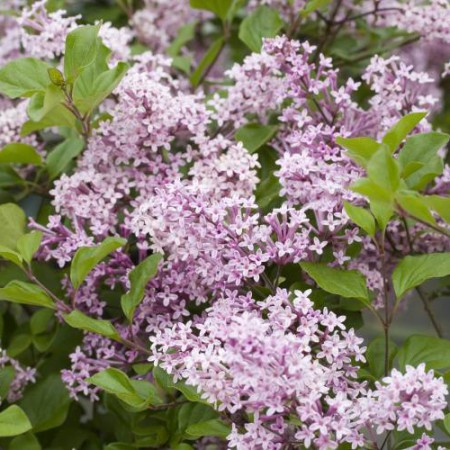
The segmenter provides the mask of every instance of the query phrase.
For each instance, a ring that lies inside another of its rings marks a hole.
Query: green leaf
[[[218,419],[213,419],[191,425],[186,428],[186,433],[196,439],[205,436],[215,436],[220,437],[224,439],[229,435],[231,431],[231,427],[227,425]]]
[[[366,354],[367,362],[368,362],[371,374],[377,379],[381,378],[384,374],[385,356],[385,340],[384,336],[379,336],[374,339],[369,343]],[[391,363],[393,359],[397,352],[397,346],[394,341],[389,340],[389,360]]]
[[[22,136],[44,128],[55,126],[66,126],[72,128],[76,128],[76,118],[71,112],[64,107],[65,99],[63,91],[51,83],[44,92],[37,93],[31,100],[28,106],[27,110],[30,121],[26,122],[23,127],[21,132]]]
[[[0,245],[0,257],[11,262],[20,267],[24,266],[22,264],[23,260],[21,255],[15,251],[9,248],[2,245]]]
[[[91,25],[77,28],[68,34],[66,40],[65,47],[64,68],[64,72],[67,82],[71,83],[90,65],[94,63],[102,41],[97,37],[100,29],[100,25],[90,26]]]
[[[380,202],[373,199],[370,204],[370,208],[372,213],[376,219],[380,229],[383,231],[386,229],[387,225],[392,217],[394,213],[394,209],[391,203]]]
[[[79,111],[84,114],[90,113],[106,98],[107,98],[118,85],[124,76],[129,67],[128,63],[119,62],[115,67],[102,73],[95,79],[93,83],[86,83],[82,75],[77,79],[74,85],[73,96],[74,102]]]
[[[434,253],[418,256],[406,256],[396,267],[393,272],[392,279],[395,292],[398,298],[402,297],[407,291],[417,286],[430,279],[444,277],[450,275],[450,253]]]
[[[51,82],[55,85],[59,87],[61,87],[65,85],[65,81],[64,76],[60,70],[53,67],[52,67],[48,69],[48,74]]]
[[[32,338],[30,334],[19,333],[15,335],[12,339],[7,349],[7,352],[10,357],[15,358],[21,354],[31,346],[32,342]]]
[[[365,231],[369,236],[374,236],[376,231],[376,227],[375,220],[371,213],[364,208],[353,205],[347,202],[344,202],[344,208],[347,214],[353,222]]]
[[[43,378],[36,384],[28,388],[24,396],[19,402],[20,407],[24,410],[33,426],[33,432],[39,432],[59,427],[66,419],[71,402],[67,389],[62,381],[59,373],[53,373]]]
[[[0,206],[0,245],[7,247],[11,249],[15,249],[18,238],[25,233],[26,216],[22,209],[14,203],[7,203]]]
[[[268,38],[275,37],[283,27],[283,22],[277,10],[261,5],[253,12],[242,21],[239,31],[239,39],[247,45],[248,48],[254,52],[259,52],[261,49],[263,38]]]
[[[5,437],[16,436],[24,433],[30,430],[32,426],[26,414],[20,407],[16,405],[12,405],[5,409],[4,411],[0,412],[0,436]]]
[[[92,376],[88,381],[107,392],[116,396],[121,400],[131,406],[138,408],[144,408],[154,404],[158,404],[162,402],[157,393],[155,386],[148,382],[138,382],[129,379],[125,373],[115,368],[108,368]]]
[[[37,438],[31,433],[27,433],[17,437],[13,439],[9,445],[8,450],[41,450],[42,448]]]
[[[193,436],[186,432],[189,426],[200,423],[219,418],[217,412],[209,405],[202,404],[198,403],[188,403],[183,405],[182,405],[178,412],[178,418],[177,431],[181,437],[184,437],[192,440]]]
[[[381,144],[369,137],[348,138],[336,137],[336,143],[340,145],[346,149],[349,157],[356,163],[365,168],[373,155],[375,154],[380,147]]]
[[[400,184],[400,170],[398,162],[391,154],[389,150],[386,146],[382,146],[377,150],[368,163],[367,167],[367,171],[369,179],[376,184],[392,193],[394,193],[398,188]]]
[[[393,198],[392,194],[388,190],[369,179],[364,177],[357,180],[350,186],[353,191],[358,193],[369,198],[371,202],[376,202],[389,204],[392,203]]]
[[[110,321],[92,318],[77,310],[75,310],[70,313],[63,316],[64,319],[67,324],[74,328],[98,334],[119,342],[121,341],[120,335],[114,326]]]
[[[436,157],[438,151],[446,145],[450,137],[446,134],[435,132],[431,132],[429,133],[418,134],[408,138],[400,152],[398,160],[404,169],[415,163],[421,163],[420,167],[416,165],[417,170],[429,163],[430,159]]]
[[[135,450],[137,447],[134,445],[125,443],[115,442],[116,443],[107,444],[109,445],[105,446],[104,450]]]
[[[6,366],[1,369],[0,370],[0,398],[2,401],[6,398],[9,391],[10,386],[15,377],[16,371],[15,373],[15,369],[11,366]]]
[[[232,6],[233,0],[190,0],[190,5],[192,8],[210,11],[219,17],[223,21],[225,21],[231,6]]]
[[[278,130],[278,126],[262,125],[255,123],[246,125],[240,128],[236,131],[235,136],[236,141],[241,141],[246,149],[252,154],[266,143],[271,140]]]
[[[208,50],[200,62],[198,66],[195,71],[191,74],[190,80],[193,86],[197,87],[201,81],[204,74],[208,69],[215,61],[219,56],[224,46],[225,42],[224,38],[220,37],[215,41],[213,43]]]
[[[16,187],[24,182],[23,181],[16,171],[10,166],[0,165],[0,189],[6,189],[12,187]],[[0,230],[2,223],[0,220]],[[0,232],[0,243],[1,241],[1,234]]]
[[[70,137],[58,145],[48,154],[46,162],[47,168],[51,180],[55,178],[65,170],[72,159],[78,156],[84,148],[84,140],[78,137]]]
[[[51,298],[39,287],[31,283],[13,280],[4,287],[0,289],[0,299],[9,301],[13,303],[25,304],[35,306],[40,306],[55,309],[55,305]]]
[[[422,200],[430,209],[434,211],[438,214],[448,223],[450,223],[450,197],[443,197],[435,195],[431,196],[421,196]]]
[[[401,143],[406,137],[417,125],[427,114],[427,112],[413,112],[403,117],[387,132],[383,138],[382,142],[387,145],[392,153],[398,148]]]
[[[196,387],[188,385],[181,381],[175,383],[172,379],[171,375],[166,372],[166,371],[159,367],[154,367],[153,371],[153,375],[159,386],[165,390],[171,389],[175,389],[182,393],[189,401],[207,404],[209,403],[201,398],[201,393],[198,393]]]
[[[146,448],[161,448],[168,441],[169,437],[168,431],[166,426],[156,423],[152,423],[143,426],[133,427],[133,432],[136,436],[136,446],[139,448],[145,447]],[[174,448],[171,445],[171,450]]]
[[[413,191],[402,191],[397,193],[395,198],[397,203],[401,208],[403,210],[407,212],[411,215],[423,221],[431,224],[435,224],[436,222],[427,205],[423,200],[422,197]]]
[[[157,253],[150,256],[143,261],[130,272],[129,277],[131,287],[127,293],[122,296],[121,301],[121,305],[127,319],[131,321],[133,317],[135,309],[143,299],[145,288],[150,280],[157,274],[159,264],[162,259],[162,255]]]
[[[192,62],[193,60],[192,56],[176,56],[172,58],[172,67],[173,67],[183,72],[188,75],[191,73]]]
[[[16,164],[25,164],[42,165],[42,159],[33,146],[27,144],[19,143],[12,143],[6,145],[0,152],[0,164],[7,164],[11,163]]]
[[[48,76],[48,70],[51,66],[45,62],[32,58],[20,58],[12,61],[5,65],[0,71],[0,93],[1,93],[11,98],[30,97],[38,92],[45,91],[46,87],[50,84],[50,80]]]
[[[355,270],[345,270],[333,268],[321,263],[309,263],[305,262],[300,264],[301,268],[318,284],[318,286],[327,292],[346,298],[355,298],[367,304],[370,302],[365,277],[359,272]]]
[[[450,367],[450,341],[440,338],[422,335],[413,335],[408,338],[400,348],[395,359],[400,370],[404,370],[406,365],[417,366],[422,363],[426,364],[427,368],[439,370]]]
[[[185,44],[194,38],[195,34],[195,29],[197,25],[197,22],[193,22],[185,25],[181,26],[177,33],[176,37],[173,40],[170,45],[166,50],[167,54],[173,58],[179,55],[181,50]]]
[[[444,420],[443,425],[444,423],[444,427],[448,435],[449,434],[450,436],[450,413],[449,413],[445,416]]]
[[[443,173],[444,167],[442,158],[438,156],[434,156],[429,159],[427,163],[420,168],[416,170],[407,177],[405,181],[407,185],[410,189],[418,190],[419,191],[425,188],[426,185],[434,180],[438,176]]]
[[[107,237],[100,245],[93,247],[83,247],[77,250],[71,264],[70,273],[70,278],[73,286],[76,290],[81,285],[93,268],[111,253],[126,244],[126,239],[114,237]]]
[[[31,263],[32,258],[39,248],[41,243],[43,234],[39,231],[34,231],[23,235],[17,240],[17,248],[19,252],[23,258],[26,262]]]
[[[48,328],[49,324],[54,318],[54,313],[47,309],[42,309],[35,312],[32,317],[30,321],[30,328],[33,335],[37,335],[46,332]]]
[[[300,12],[300,13],[304,19],[305,18],[309,16],[314,11],[323,9],[331,3],[331,0],[309,0],[305,6]]]

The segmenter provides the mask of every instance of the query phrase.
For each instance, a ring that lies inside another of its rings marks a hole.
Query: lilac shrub
[[[448,101],[445,90],[449,53],[450,9],[443,1],[211,1],[119,0],[106,8],[86,2],[8,1],[0,23],[0,125],[3,133],[0,139],[0,336],[3,349],[0,361],[0,448],[125,450],[147,448],[183,450],[404,449],[444,449],[450,445],[448,394],[450,346],[444,318],[437,312],[441,298],[449,295],[450,255],[448,136]],[[419,302],[422,334],[413,325]],[[404,331],[399,322],[404,318],[412,324]]]

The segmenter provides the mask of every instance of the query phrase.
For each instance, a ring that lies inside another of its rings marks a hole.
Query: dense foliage
[[[413,449],[450,449],[448,386],[450,382],[450,337],[447,318],[435,311],[450,298],[450,166],[445,163],[450,129],[450,4],[445,0],[86,0],[2,0],[0,22],[0,339],[0,448],[14,450],[95,450],[170,449],[174,450]],[[398,333],[399,320],[412,321],[418,303],[422,323],[429,324],[429,334],[418,334],[413,325]]]

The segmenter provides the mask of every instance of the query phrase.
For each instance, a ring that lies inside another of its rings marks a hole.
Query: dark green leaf
[[[20,400],[19,404],[27,414],[33,426],[33,432],[39,432],[55,428],[61,425],[66,419],[71,401],[66,387],[61,380],[60,373],[55,373],[49,375],[28,389],[24,397]]]
[[[9,445],[8,450],[41,450],[42,448],[37,438],[31,433],[27,433],[17,437],[13,439]]]
[[[30,334],[20,333],[21,334],[14,335],[7,349],[8,356],[15,358],[21,354],[31,346],[32,342],[32,338]]]
[[[6,366],[1,369],[0,370],[0,397],[2,400],[6,398],[9,391],[10,386],[15,377],[16,371],[15,373],[15,369],[11,366]]]
[[[48,328],[50,322],[54,317],[54,313],[50,310],[46,309],[42,309],[37,311],[33,315],[30,321],[30,328],[33,335],[37,335],[46,332]]]
[[[218,419],[212,419],[207,421],[194,424],[187,427],[186,433],[196,439],[205,436],[215,436],[220,437],[225,439],[231,432],[231,426],[227,425]]]

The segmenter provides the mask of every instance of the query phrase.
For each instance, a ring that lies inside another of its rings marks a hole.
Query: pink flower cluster
[[[203,317],[165,329],[152,338],[153,361],[177,379],[184,379],[187,383],[196,387],[204,399],[216,405],[219,411],[227,411],[235,424],[229,439],[229,447],[244,450],[264,448],[279,449],[289,442],[323,450],[337,447],[346,441],[354,448],[363,447],[373,432],[380,434],[391,429],[414,431],[414,427],[430,428],[433,421],[442,419],[446,402],[447,388],[442,378],[436,378],[432,371],[426,372],[423,364],[417,368],[407,367],[405,375],[395,370],[372,390],[363,382],[357,382],[358,362],[365,362],[361,338],[357,337],[353,330],[346,330],[343,324],[344,319],[327,310],[315,310],[309,296],[310,292],[295,291],[292,301],[287,291],[279,289],[276,294],[256,303],[249,294],[244,296],[234,291],[227,291],[208,309]]]
[[[73,172],[56,179],[50,193],[55,211],[45,227],[32,221],[31,226],[44,232],[38,258],[66,267],[79,247],[96,245],[109,235],[128,238],[132,252],[118,250],[93,270],[77,291],[66,276],[62,286],[73,307],[95,318],[110,319],[102,288],[129,290],[128,273],[151,253],[160,252],[165,256],[156,276],[149,282],[131,324],[112,319],[124,339],[132,338],[144,349],[151,345],[151,361],[193,386],[233,424],[227,445],[238,450],[283,449],[289,443],[326,450],[346,443],[358,449],[390,430],[429,429],[434,421],[442,419],[447,389],[443,381],[422,365],[394,371],[373,386],[358,379],[359,364],[365,362],[363,340],[344,326],[344,319],[327,308],[315,309],[311,290],[283,290],[282,270],[298,271],[297,281],[313,284],[294,264],[327,258],[331,265],[358,270],[366,276],[367,286],[378,296],[383,286],[378,248],[350,221],[342,206],[345,200],[362,206],[365,201],[348,187],[364,173],[335,141],[337,137],[369,136],[378,139],[405,113],[439,108],[433,77],[404,62],[401,55],[373,57],[358,81],[343,78],[331,59],[317,52],[317,47],[282,36],[266,40],[260,53],[252,53],[226,72],[226,83],[210,86],[210,92],[196,91],[171,68],[171,61],[162,55],[182,25],[211,15],[189,8],[186,1],[148,0],[130,18],[131,28],[116,29],[109,24],[101,26],[100,36],[113,53],[113,62],[123,58],[133,64],[112,97],[100,107],[108,119],[99,122]],[[78,25],[79,17],[67,17],[63,11],[48,13],[42,0],[23,10],[19,18],[5,21],[0,58],[5,61],[20,54],[54,60],[64,55],[64,37]],[[98,400],[98,391],[86,379],[106,367],[126,368],[146,355],[89,332],[71,356],[71,367],[61,373],[72,397],[86,396]],[[419,35],[429,26],[429,40],[446,40],[448,12],[442,0],[402,3],[402,11],[376,15],[383,25],[395,24]],[[391,221],[387,230],[391,238],[386,248],[389,269],[403,254],[449,250],[450,242],[418,223],[407,232],[401,221]],[[20,137],[20,129],[26,118],[26,102],[14,104],[5,101],[0,117],[1,145],[20,140],[39,147],[40,136]],[[235,136],[236,129],[252,123],[275,127],[276,133],[262,150],[251,154]],[[264,156],[273,158],[274,203],[260,204],[259,187],[264,181]],[[10,391],[14,400],[34,377],[34,369],[23,369],[4,354],[2,365],[11,364],[17,372]],[[305,1],[250,0],[249,11],[263,4],[277,8],[289,22]],[[427,193],[441,194],[450,187],[450,170],[448,166]],[[135,37],[155,50],[131,57],[130,42]],[[355,96],[362,87],[373,92],[365,107],[357,104]],[[433,439],[424,434],[414,448],[429,449]],[[356,242],[363,249],[356,258],[348,255]],[[431,124],[426,119],[414,131],[429,131]],[[445,17],[441,27],[434,21],[436,14]],[[342,2],[349,11],[353,2]]]
[[[24,389],[31,383],[35,383],[36,369],[34,368],[22,366],[17,360],[9,356],[8,355],[5,350],[0,350],[0,369],[12,369],[13,373],[12,379],[9,386],[6,400],[10,403],[15,402],[22,397]],[[4,398],[0,398],[0,402],[3,402]]]

